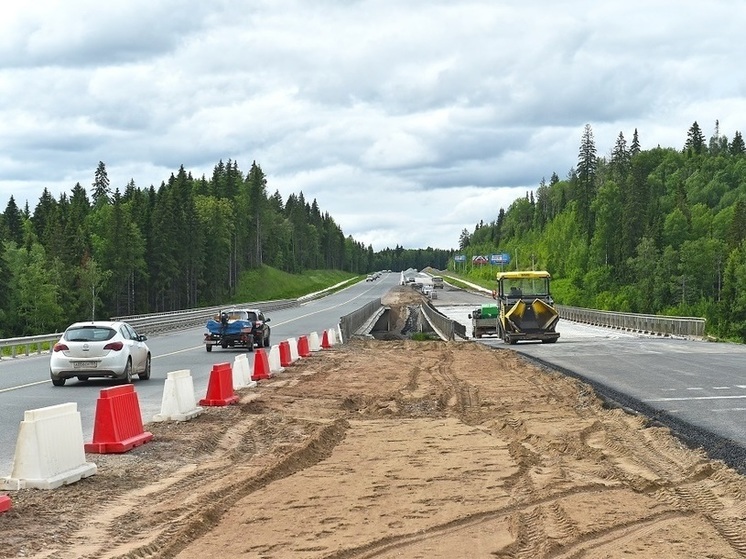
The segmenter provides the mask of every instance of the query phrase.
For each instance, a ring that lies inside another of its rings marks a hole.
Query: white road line
[[[729,390],[732,388],[728,386],[716,386],[712,388],[714,389],[712,390]]]
[[[0,389],[0,393],[10,392],[11,391],[24,388],[43,384],[51,382],[51,378],[43,381],[39,381],[22,385],[15,386],[3,389]]]
[[[746,385],[736,385],[737,388],[746,389]]]
[[[713,409],[709,411],[716,412],[725,412],[742,411],[746,411],[746,408],[728,408],[724,409]]]
[[[696,391],[703,390],[703,388],[701,387],[689,387],[685,389],[691,391]]]
[[[657,402],[680,401],[686,401],[709,400],[732,399],[746,399],[746,395],[732,395],[730,396],[711,396],[689,397],[657,398],[659,399],[648,399],[642,400],[645,402]]]

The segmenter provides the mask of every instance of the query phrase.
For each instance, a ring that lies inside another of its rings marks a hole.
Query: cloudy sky
[[[0,9],[0,212],[13,194],[16,204],[34,209],[45,186],[57,198],[78,183],[89,189],[99,160],[104,162],[113,188],[158,186],[182,165],[196,177],[209,176],[219,160],[236,160],[244,174],[255,160],[268,176],[268,192],[302,193],[334,218],[346,234],[378,250],[399,245],[409,248],[456,248],[461,230],[496,218],[497,212],[556,172],[563,179],[576,164],[583,127],[591,123],[599,156],[609,153],[620,131],[629,142],[636,127],[643,148],[683,146],[688,128],[696,120],[709,139],[718,119],[722,135],[746,131],[746,2],[707,1],[406,0],[4,0]]]

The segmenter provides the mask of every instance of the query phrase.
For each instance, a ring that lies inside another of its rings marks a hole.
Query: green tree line
[[[617,311],[682,316],[704,316],[707,320],[707,332],[713,336],[746,342],[746,148],[741,133],[736,131],[730,140],[720,132],[718,121],[708,141],[697,122],[692,123],[681,148],[641,149],[637,128],[629,144],[621,131],[608,155],[598,157],[592,126],[586,125],[581,138],[577,164],[562,180],[555,171],[548,182],[543,178],[538,187],[512,203],[506,210],[501,208],[491,222],[480,222],[472,231],[462,230],[458,248],[467,255],[506,252],[513,257],[509,268],[546,269],[553,274],[555,297],[562,304]],[[495,267],[486,266],[471,273],[494,276]]]
[[[60,331],[72,321],[173,310],[226,303],[234,296],[242,273],[267,265],[294,274],[316,269],[341,270],[358,274],[384,268],[399,269],[420,261],[431,266],[434,251],[387,250],[379,254],[344,233],[329,214],[321,211],[316,201],[307,201],[302,192],[284,198],[276,191],[269,195],[264,171],[254,162],[246,175],[240,171],[236,161],[218,162],[210,177],[195,178],[182,167],[159,187],[139,188],[131,180],[122,191],[111,187],[104,162],[99,162],[89,191],[79,184],[56,198],[45,188],[32,212],[27,205],[20,209],[12,195],[0,219],[0,338]],[[443,251],[442,266],[446,266],[449,253]]]

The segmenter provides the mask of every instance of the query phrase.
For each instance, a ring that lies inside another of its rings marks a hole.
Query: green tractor
[[[494,294],[497,301],[499,318],[497,326],[498,334],[506,343],[514,344],[521,340],[540,340],[544,343],[555,343],[561,334],[555,330],[559,317],[550,294],[550,274],[545,271],[514,271],[497,274],[497,289]]]

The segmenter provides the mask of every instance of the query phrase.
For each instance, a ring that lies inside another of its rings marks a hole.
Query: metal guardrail
[[[650,315],[605,311],[556,305],[561,318],[587,324],[643,333],[672,336],[678,336],[690,338],[703,338],[705,334],[706,319],[697,317],[683,317]]]
[[[111,320],[119,320],[127,322],[140,333],[147,334],[153,334],[183,328],[187,328],[206,324],[207,320],[226,308],[231,307],[257,308],[265,312],[300,306],[300,299],[257,302],[231,305],[226,305],[139,315],[112,317]],[[5,348],[10,348],[10,357],[26,356],[51,352],[54,343],[58,341],[62,333],[55,333],[34,336],[0,339],[0,359],[5,353]]]

